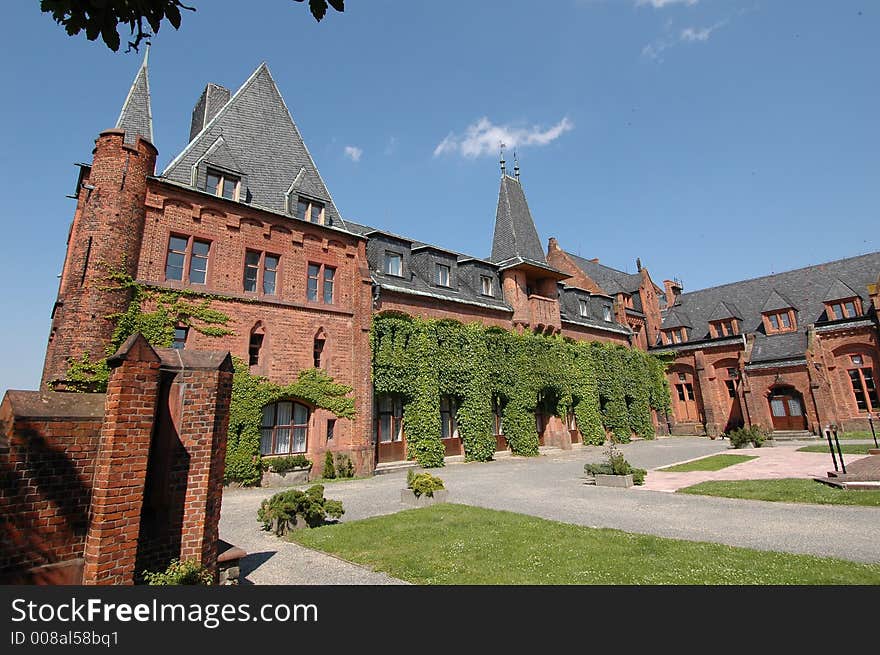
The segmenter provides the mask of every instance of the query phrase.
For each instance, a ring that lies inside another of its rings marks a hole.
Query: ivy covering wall
[[[445,449],[440,438],[439,398],[446,395],[456,399],[458,428],[467,460],[487,461],[495,452],[493,400],[502,408],[503,431],[513,454],[536,455],[539,447],[534,415],[539,406],[562,418],[572,410],[585,443],[601,445],[609,432],[619,442],[628,442],[633,434],[646,438],[654,438],[651,410],[666,411],[670,402],[664,362],[645,352],[621,346],[509,331],[449,320],[423,320],[404,314],[389,312],[374,316],[371,333],[373,382],[376,394],[399,394],[403,398],[407,456],[427,467],[442,466]]]

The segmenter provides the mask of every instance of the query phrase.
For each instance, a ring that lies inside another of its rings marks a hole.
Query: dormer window
[[[664,332],[668,344],[677,344],[687,341],[687,331],[683,328],[666,329]]]
[[[214,169],[207,169],[206,186],[206,190],[211,193],[217,196],[236,201],[239,199],[240,185],[240,178]]]
[[[402,256],[398,253],[389,251],[385,251],[384,260],[384,270],[385,274],[401,277],[402,275]]]
[[[449,287],[450,285],[450,273],[451,271],[450,266],[442,264],[435,264],[435,282],[438,286]]]
[[[487,276],[480,276],[481,288],[481,294],[489,297],[493,296],[493,281],[491,277]]]
[[[730,336],[734,336],[738,334],[738,328],[737,321],[731,318],[712,322],[711,326],[714,333],[713,336],[717,338]]]
[[[583,299],[578,299],[579,316],[584,317],[589,317],[589,310],[588,301]]]
[[[788,309],[774,312],[769,312],[764,314],[764,319],[765,329],[768,334],[777,333],[790,332],[797,329],[795,316],[793,310]]]
[[[860,299],[856,298],[841,300],[826,304],[827,314],[829,320],[838,320],[846,318],[854,318],[861,315]]]
[[[603,320],[607,322],[612,322],[612,310],[611,306],[606,304],[602,308],[603,316]]]
[[[318,224],[325,224],[324,211],[324,204],[318,201],[309,199],[301,196],[298,200],[295,213],[296,217],[306,221]]]

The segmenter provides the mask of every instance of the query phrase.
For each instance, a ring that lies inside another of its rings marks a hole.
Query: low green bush
[[[267,531],[274,530],[277,536],[283,536],[290,528],[300,527],[302,522],[309,527],[316,527],[324,523],[328,517],[335,519],[339,518],[345,513],[341,501],[324,498],[324,487],[320,485],[314,485],[305,491],[292,489],[277,493],[270,498],[263,500],[257,514],[257,520],[263,524],[263,529]]]
[[[767,439],[767,434],[763,429],[758,426],[753,426],[749,428],[740,427],[730,431],[724,434],[730,441],[734,448],[742,448],[746,446],[750,443],[757,447],[761,447]]]
[[[354,466],[348,454],[342,453],[337,453],[335,459],[335,473],[338,478],[350,478],[354,477]]]
[[[435,491],[445,489],[443,480],[426,472],[416,474],[410,469],[407,476],[407,488],[411,489],[417,498],[424,494],[428,497],[433,497]]]
[[[627,461],[624,456],[616,447],[614,442],[610,442],[605,451],[606,461],[597,463],[591,463],[585,464],[584,469],[585,474],[592,476],[599,474],[610,475],[623,475],[632,474],[634,485],[643,485],[647,470],[633,467]]]
[[[182,585],[213,585],[213,576],[211,572],[200,564],[197,560],[186,560],[182,562],[174,558],[163,572],[155,572],[143,571],[143,578],[146,583],[151,586]]]
[[[263,459],[263,468],[276,473],[283,473],[294,469],[307,468],[311,467],[311,461],[302,454],[296,455]]]

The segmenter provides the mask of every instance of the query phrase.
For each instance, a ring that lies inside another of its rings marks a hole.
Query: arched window
[[[322,327],[319,329],[314,338],[313,351],[313,362],[314,368],[321,368],[322,360],[322,356],[326,342],[326,336]]]
[[[305,453],[307,449],[307,440],[309,413],[309,409],[300,403],[289,401],[282,401],[264,406],[261,428],[261,455],[269,455],[299,453]]]
[[[249,366],[258,366],[261,362],[261,354],[264,342],[265,334],[265,330],[261,322],[258,322],[251,331],[249,343]]]

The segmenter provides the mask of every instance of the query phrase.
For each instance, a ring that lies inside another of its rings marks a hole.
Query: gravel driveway
[[[569,451],[559,451],[535,458],[499,457],[495,462],[451,464],[438,472],[449,490],[449,501],[494,509],[507,510],[584,526],[601,527],[695,541],[706,541],[758,549],[836,557],[861,562],[880,562],[880,508],[802,505],[684,495],[639,489],[616,489],[584,485],[583,464],[603,459],[601,447],[582,447]],[[250,554],[242,562],[243,577],[254,584],[393,584],[401,581],[280,540],[261,530],[255,516],[261,500],[278,489],[251,489],[228,489],[224,494],[220,530],[222,538],[245,549]],[[365,479],[328,484],[324,495],[344,501],[345,522],[406,509],[398,497],[405,484],[404,471]],[[672,437],[649,441],[640,441],[620,447],[633,466],[651,469],[727,450],[728,442],[689,437]]]

